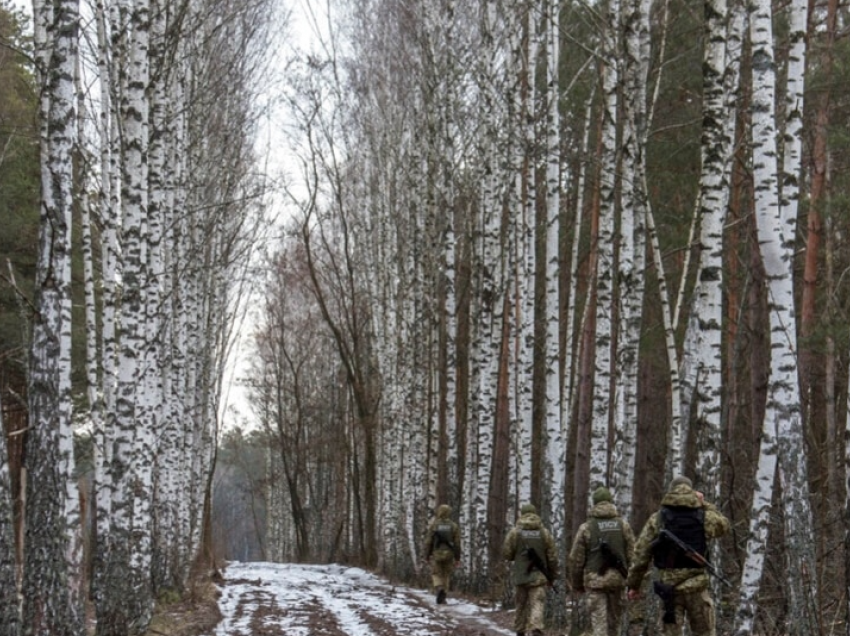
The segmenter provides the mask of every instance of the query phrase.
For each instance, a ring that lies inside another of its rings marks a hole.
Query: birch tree
[[[561,189],[562,177],[561,165],[560,84],[559,78],[560,42],[560,1],[550,0],[546,6],[545,38],[546,46],[546,171],[546,245],[545,258],[546,302],[545,307],[546,341],[546,445],[544,479],[545,500],[550,508],[550,527],[555,536],[563,536],[565,502],[564,491],[568,420],[562,418],[561,394],[560,339],[560,244]]]
[[[699,243],[700,249],[695,299],[688,328],[696,334],[694,341],[686,337],[689,347],[687,355],[695,355],[696,360],[690,364],[692,372],[684,377],[694,383],[688,389],[697,393],[696,419],[699,425],[699,441],[697,445],[700,450],[697,473],[705,488],[711,491],[715,500],[719,499],[720,484],[718,471],[721,439],[722,353],[723,226],[725,222],[729,188],[729,148],[732,141],[727,137],[730,127],[725,123],[731,118],[733,130],[735,109],[727,109],[725,91],[728,6],[725,0],[706,3],[705,40],[703,66],[703,141],[701,147],[701,171],[698,209]],[[681,413],[683,421],[690,420],[690,413]],[[684,466],[679,466],[679,473],[683,472]]]
[[[115,409],[108,426],[115,431],[110,470],[113,480],[109,542],[103,600],[98,612],[98,635],[103,636],[122,633],[131,624],[143,631],[150,620],[152,608],[152,591],[146,581],[150,560],[150,526],[141,515],[143,501],[150,496],[149,468],[151,464],[150,429],[136,429],[137,404],[136,387],[143,376],[140,355],[146,349],[144,327],[141,318],[145,311],[144,292],[147,274],[144,252],[147,238],[145,222],[148,206],[147,166],[149,101],[146,92],[149,76],[149,4],[142,0],[134,8],[129,25],[129,68],[131,77],[120,105],[120,124],[124,141],[124,162],[122,166],[122,283],[120,313],[121,334]]]
[[[500,211],[503,191],[499,184],[497,164],[499,105],[497,87],[501,85],[500,64],[502,60],[500,45],[500,21],[497,3],[493,0],[483,0],[478,4],[483,53],[479,61],[479,84],[476,89],[483,119],[478,149],[481,188],[477,207],[481,216],[478,222],[482,235],[479,251],[478,276],[474,284],[477,296],[473,304],[475,346],[472,355],[475,392],[471,407],[466,456],[467,476],[466,512],[462,517],[462,526],[470,528],[464,540],[469,547],[470,564],[476,563],[475,572],[478,583],[487,577],[491,569],[488,535],[488,511],[490,500],[490,466],[493,455],[500,344],[500,329],[503,306],[503,269],[500,254]]]
[[[791,389],[780,388],[777,397],[788,398],[777,414],[777,432],[779,439],[781,475],[784,495],[785,534],[788,544],[789,570],[801,572],[802,576],[789,581],[791,619],[800,633],[810,633],[818,629],[811,607],[817,607],[819,596],[816,577],[807,574],[815,571],[814,543],[811,539],[812,515],[802,401],[796,367],[799,342],[797,338],[793,267],[794,241],[798,218],[802,164],[802,130],[803,124],[808,4],[799,0],[788,5],[790,46],[786,71],[782,161],[779,174],[779,219],[783,226],[778,233],[783,248],[782,257],[785,263],[785,271],[778,270],[777,263],[766,264],[773,299],[778,305],[779,319],[787,335],[784,343],[787,348],[773,349],[773,355],[780,354],[784,360],[772,375]],[[773,348],[777,344],[772,337]]]
[[[612,414],[611,402],[613,363],[612,358],[616,329],[613,312],[614,300],[614,270],[615,217],[617,213],[615,182],[617,173],[618,88],[620,79],[619,59],[620,43],[620,3],[616,0],[609,0],[604,7],[605,24],[602,39],[601,63],[603,103],[599,176],[599,228],[595,246],[597,260],[595,286],[596,322],[595,360],[590,462],[590,488],[609,483],[609,438]],[[579,491],[577,495],[582,499],[588,493]]]
[[[614,443],[612,480],[618,501],[623,510],[631,510],[635,460],[635,447],[638,416],[638,368],[645,287],[644,276],[646,261],[646,220],[648,213],[648,195],[645,189],[647,124],[647,90],[649,55],[649,2],[625,3],[624,72],[625,97],[623,107],[625,114],[623,150],[623,175],[621,191],[620,250],[618,266],[619,300],[619,335],[617,361],[620,388],[614,397],[615,402],[614,427],[616,437]]]
[[[774,104],[776,84],[773,50],[772,14],[770,5],[758,3],[751,17],[751,36],[753,48],[753,138],[755,193],[755,204],[761,254],[769,284],[770,309],[771,361],[767,408],[762,431],[757,480],[750,523],[750,533],[735,629],[738,634],[750,632],[754,616],[754,602],[762,572],[777,459],[781,467],[788,569],[800,573],[811,572],[814,562],[810,537],[811,520],[805,447],[802,434],[799,387],[797,383],[795,352],[797,347],[792,275],[796,205],[783,198],[777,154]],[[814,580],[798,575],[788,581],[789,603],[788,629],[793,633],[809,634],[814,628],[808,606],[816,596]],[[784,169],[785,173],[798,174],[799,164],[793,169],[789,162]],[[789,83],[800,80],[789,68]],[[794,101],[795,107],[800,105],[798,94]],[[793,56],[804,56],[798,49]]]
[[[75,526],[80,521],[74,474],[71,387],[71,323],[71,227],[74,177],[72,151],[76,136],[74,80],[78,50],[79,2],[69,0],[53,5],[38,2],[33,5],[38,71],[42,87],[41,124],[41,213],[35,303],[37,313],[33,328],[29,362],[28,395],[30,423],[27,442],[26,465],[28,480],[23,597],[23,634],[77,634],[83,625],[81,589],[73,583],[79,575],[79,556],[74,538]]]

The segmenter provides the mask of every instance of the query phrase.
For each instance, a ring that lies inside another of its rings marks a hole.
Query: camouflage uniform
[[[524,504],[521,508],[521,515],[515,527],[508,533],[503,546],[503,556],[505,560],[513,561],[513,577],[515,585],[515,599],[516,603],[515,628],[518,635],[538,636],[543,634],[547,577],[533,564],[528,549],[533,548],[554,581],[558,574],[558,562],[557,547],[551,533],[544,528],[534,506],[530,504]]]
[[[450,519],[451,509],[448,505],[442,504],[436,510],[436,517],[430,522],[426,535],[423,553],[430,562],[432,577],[432,588],[436,593],[438,603],[445,603],[446,594],[450,587],[452,573],[460,557],[461,539],[459,525]]]
[[[687,616],[693,636],[715,636],[715,620],[713,602],[709,592],[709,574],[704,567],[677,567],[673,568],[656,568],[658,582],[672,586],[675,609],[675,623],[664,623],[664,636],[673,636],[681,633],[683,622]],[[687,478],[678,477],[671,482],[671,487],[661,500],[662,507],[666,506],[704,511],[703,524],[706,543],[710,540],[721,536],[728,532],[730,525],[728,519],[713,505],[702,500]],[[627,580],[627,587],[632,590],[639,590],[643,579],[653,559],[653,546],[661,529],[661,511],[650,517],[639,536],[635,549],[634,558]]]
[[[589,513],[590,519],[579,527],[569,556],[572,588],[578,592],[587,592],[588,604],[593,636],[615,636],[619,634],[624,608],[625,578],[617,568],[605,564],[598,545],[602,539],[606,540],[627,569],[630,564],[635,545],[634,534],[629,524],[619,516],[616,508],[611,500],[610,492],[605,488],[598,488],[593,494],[594,504]]]

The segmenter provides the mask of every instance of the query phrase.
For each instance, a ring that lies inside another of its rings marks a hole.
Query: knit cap
[[[670,484],[669,489],[671,491],[677,486],[681,485],[685,485],[689,488],[693,488],[692,482],[690,479],[684,476],[677,476],[672,480]]]
[[[599,503],[605,501],[611,502],[613,500],[610,492],[605,486],[599,487],[593,492],[592,497],[592,501],[594,505]]]
[[[536,514],[536,507],[530,503],[526,503],[522,505],[520,510],[521,514]]]

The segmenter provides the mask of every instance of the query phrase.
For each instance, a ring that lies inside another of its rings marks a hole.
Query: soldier
[[[690,478],[678,477],[671,481],[669,489],[662,499],[660,510],[649,518],[638,539],[632,564],[627,578],[628,598],[632,600],[639,598],[641,583],[652,560],[658,572],[658,580],[654,581],[654,589],[664,603],[663,631],[666,636],[681,634],[685,618],[689,621],[691,635],[696,636],[715,636],[715,618],[713,602],[709,590],[709,577],[706,565],[708,557],[708,541],[726,534],[730,526],[728,519],[718,511],[714,505],[704,501],[703,494],[693,489]]]
[[[587,594],[593,636],[618,636],[624,608],[624,592],[628,570],[635,544],[634,534],[628,522],[619,516],[608,489],[600,486],[592,494],[593,506],[590,511],[588,520],[579,528],[570,553],[571,582],[574,591]]]
[[[450,506],[444,504],[437,507],[434,519],[430,522],[426,536],[424,550],[426,560],[430,561],[432,576],[432,590],[436,590],[436,603],[441,604],[446,603],[446,596],[450,586],[452,573],[459,562],[461,554],[460,550],[461,544],[460,530],[458,524],[451,520],[450,516],[452,512]]]
[[[506,560],[513,561],[513,573],[516,605],[515,628],[518,636],[543,636],[544,614],[547,582],[550,587],[558,575],[558,558],[556,544],[551,534],[543,525],[532,504],[526,502],[520,509],[521,515],[516,525],[508,534],[503,546],[503,555]]]

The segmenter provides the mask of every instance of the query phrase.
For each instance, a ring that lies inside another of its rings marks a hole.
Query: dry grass
[[[194,636],[213,635],[216,626],[222,618],[218,605],[219,592],[213,579],[206,579],[205,581],[196,583],[190,593],[183,598],[169,598],[166,594],[157,602],[153,619],[145,636]]]

